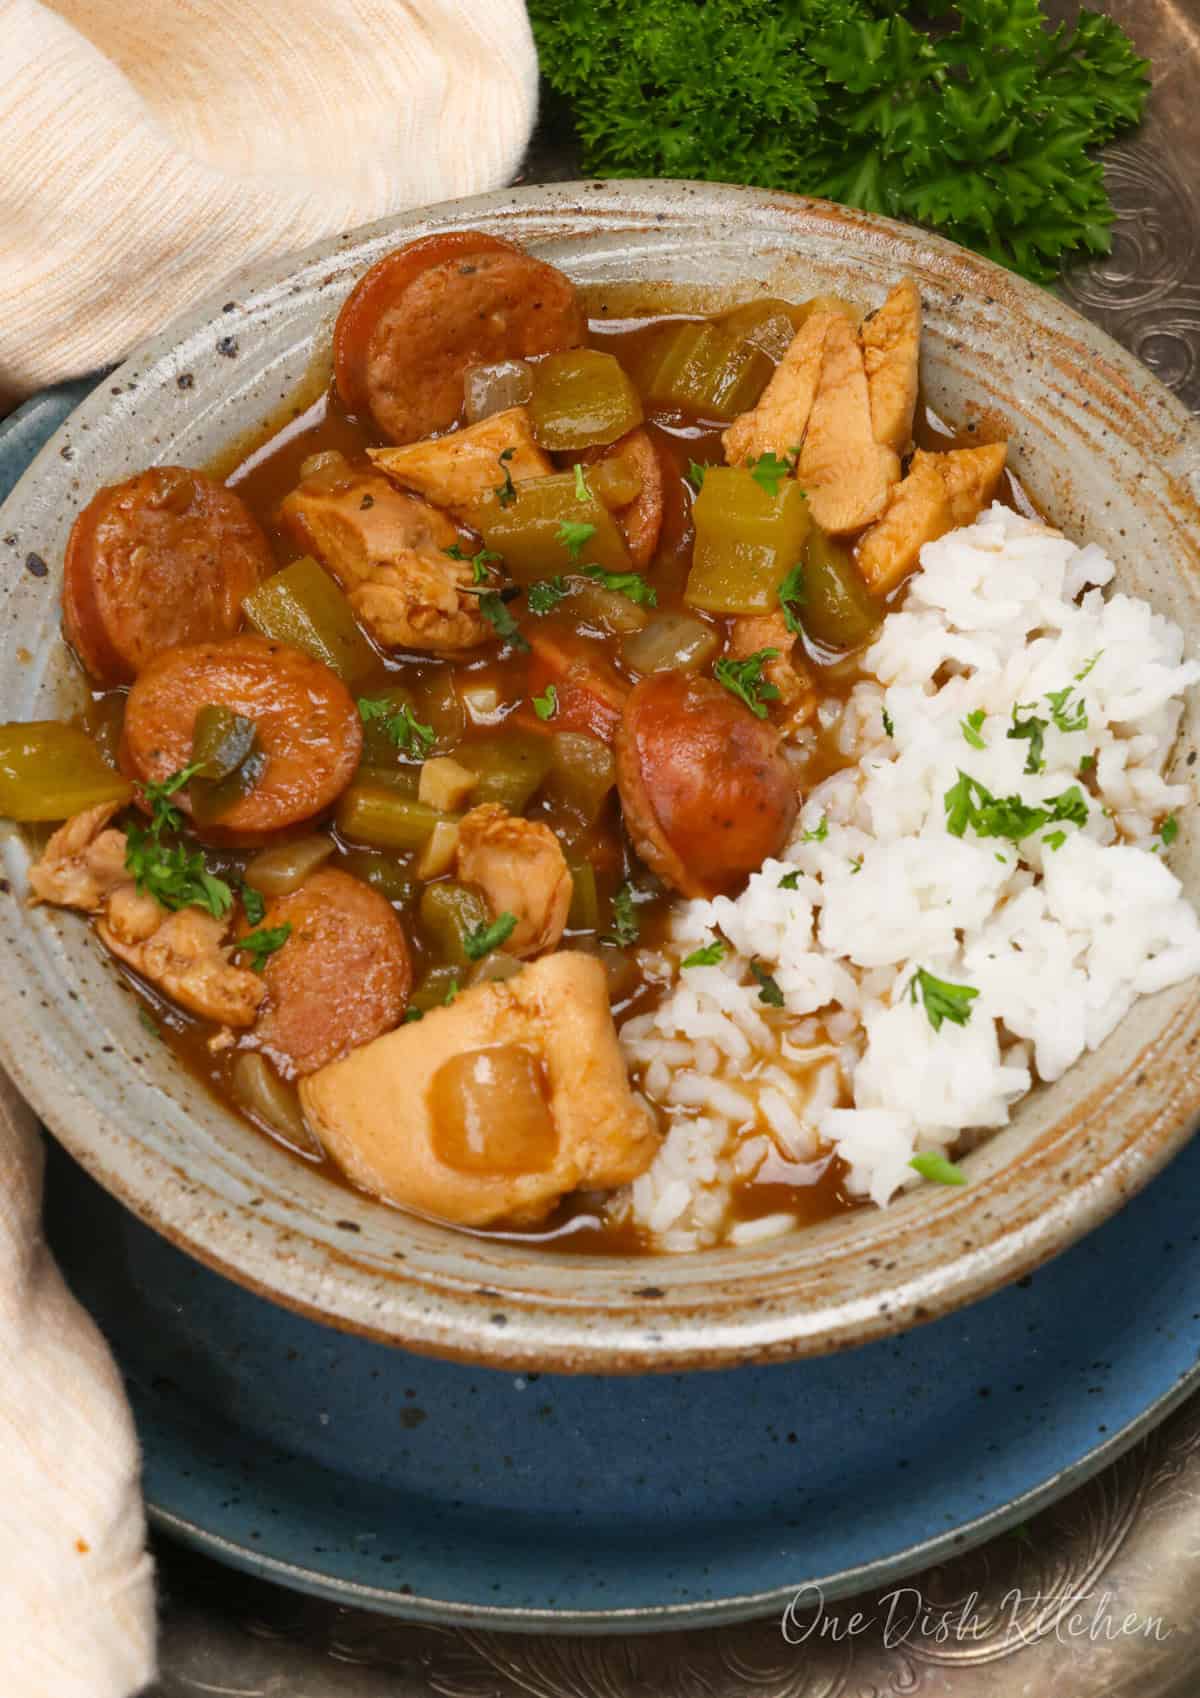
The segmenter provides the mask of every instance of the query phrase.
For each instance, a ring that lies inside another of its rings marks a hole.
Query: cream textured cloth
[[[0,0],[0,400],[112,361],[238,268],[406,207],[480,192],[511,180],[528,139],[536,99],[536,57],[521,0]]]
[[[521,0],[0,0],[0,402],[114,360],[233,270],[402,208],[478,192],[510,180],[529,137],[535,105],[536,60]],[[155,1609],[139,1491],[136,1443],[116,1371],[96,1330],[68,1294],[40,1239],[41,1152],[32,1118],[0,1077],[0,1698],[124,1698],[151,1677]]]
[[[41,1237],[42,1148],[34,1116],[0,1074],[0,1486],[0,1693],[5,1698],[114,1698],[138,1690],[154,1671],[154,1604],[150,1560],[145,1552],[136,1440],[117,1370],[98,1331],[67,1291]]]

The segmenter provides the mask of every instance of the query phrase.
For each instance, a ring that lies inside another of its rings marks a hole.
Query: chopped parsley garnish
[[[779,1008],[785,1007],[783,994],[775,978],[763,968],[756,958],[752,958],[748,963],[751,974],[759,986],[758,1000],[767,1006]]]
[[[639,605],[657,607],[657,595],[655,589],[638,573],[609,571],[597,565],[587,565],[582,568],[583,575],[600,583],[608,590],[622,595]]]
[[[702,489],[705,475],[708,466],[689,459],[687,476],[694,489],[698,492]]]
[[[254,971],[261,972],[268,957],[283,947],[293,931],[291,924],[286,922],[276,927],[255,930],[239,938],[236,943],[236,949],[251,956],[251,966]]]
[[[1097,762],[1097,756],[1093,753],[1082,756],[1079,763],[1079,771],[1081,775],[1089,773],[1095,769]]]
[[[1030,805],[1017,795],[997,799],[987,788],[960,769],[957,781],[944,794],[947,831],[961,838],[969,825],[981,837],[999,837],[1017,843],[1048,824],[1063,822],[1081,825],[1086,823],[1088,812],[1082,792],[1077,785],[1048,800],[1046,805]]]
[[[557,575],[553,578],[538,580],[530,584],[527,593],[527,604],[531,612],[540,616],[549,612],[570,592],[566,580],[562,575]]]
[[[714,663],[713,672],[714,679],[741,700],[757,718],[764,719],[768,716],[765,702],[777,699],[780,693],[778,687],[763,677],[763,669],[768,662],[777,658],[780,651],[774,648],[763,648],[739,662],[723,656]]]
[[[861,854],[850,862],[851,869],[851,877],[861,872],[864,858]]]
[[[1172,815],[1165,819],[1159,831],[1159,836],[1163,846],[1168,847],[1174,842],[1178,835],[1179,826],[1176,817]]]
[[[573,467],[575,498],[582,503],[591,499],[590,491],[585,480],[584,469],[581,463],[576,462]]]
[[[986,718],[986,712],[981,709],[976,709],[964,717],[960,722],[960,729],[965,740],[973,747],[981,750],[986,747],[985,741],[981,734],[981,728]]]
[[[1066,840],[1066,833],[1059,828],[1053,832],[1047,834],[1041,841],[1053,851],[1057,852],[1062,847]]]
[[[449,1006],[454,1002],[460,991],[460,986],[457,979],[452,979],[443,998],[443,1006]]]
[[[745,463],[753,478],[769,496],[774,497],[778,495],[780,485],[794,470],[797,456],[794,452],[780,458],[771,450],[754,459],[747,460]]]
[[[826,816],[822,815],[814,828],[803,833],[800,842],[805,843],[815,842],[820,843],[826,841],[828,834],[828,821]]]
[[[224,918],[233,907],[234,895],[228,883],[209,872],[202,853],[188,850],[184,844],[165,845],[162,833],[180,829],[183,815],[169,800],[196,772],[195,764],[181,768],[162,782],[145,784],[142,791],[153,812],[148,829],[132,824],[126,828],[125,868],[133,875],[137,889],[151,895],[164,907],[174,912],[194,905],[218,918]]]
[[[894,738],[894,721],[885,706],[881,711],[882,724],[885,735],[890,738]]]
[[[493,490],[501,508],[507,508],[516,498],[517,494],[508,463],[515,453],[515,447],[508,447],[497,456],[504,475],[503,482]]]
[[[417,720],[409,704],[404,703],[397,709],[394,702],[386,698],[359,698],[357,703],[360,716],[364,724],[381,723],[386,735],[396,748],[420,760],[425,759],[435,740],[436,735],[433,727]]]
[[[725,944],[719,939],[715,939],[708,944],[697,948],[684,958],[681,964],[683,968],[717,965],[725,956]]]
[[[971,1004],[979,994],[978,990],[970,986],[953,984],[939,979],[923,968],[918,968],[909,985],[910,1000],[915,1004],[920,997],[930,1024],[937,1033],[945,1020],[964,1027],[969,1021],[972,1011]]]
[[[777,599],[783,612],[786,628],[794,635],[799,635],[802,629],[796,610],[805,605],[807,598],[806,584],[803,563],[795,564],[777,588]]]
[[[1091,673],[1104,651],[1102,649],[1090,657],[1081,670],[1074,675],[1075,681],[1083,681]]]
[[[498,637],[520,651],[528,650],[529,645],[522,633],[515,618],[507,606],[503,597],[497,591],[490,591],[479,598],[480,613],[493,627]]]
[[[908,1165],[927,1180],[946,1185],[961,1185],[967,1183],[967,1178],[962,1169],[939,1152],[922,1152],[912,1157]]]
[[[590,523],[565,520],[561,523],[555,538],[566,550],[571,561],[578,561],[584,546],[596,532],[596,526]]]
[[[502,562],[503,556],[499,553],[485,547],[478,550],[473,556],[467,555],[458,543],[448,547],[443,551],[451,558],[469,563],[472,568],[473,584],[479,585],[489,581],[487,568],[490,564]]]
[[[1044,745],[1044,734],[1049,722],[1033,714],[1031,710],[1035,704],[1016,703],[1012,710],[1012,723],[1006,734],[1009,739],[1029,741],[1029,746],[1024,767],[1025,774],[1037,774],[1045,770]],[[1029,709],[1027,718],[1022,719],[1017,716]]]
[[[517,924],[516,915],[510,911],[503,911],[493,922],[474,927],[463,939],[463,949],[468,959],[473,962],[480,960],[503,945],[513,933]]]
[[[424,1010],[417,1007],[409,1007],[405,1012],[402,1018],[401,1024],[406,1024],[418,1022],[424,1018]]]
[[[796,891],[801,873],[800,868],[794,868],[780,878],[778,888]]]
[[[531,698],[532,705],[535,713],[540,720],[546,721],[554,717],[558,709],[558,697],[556,685],[550,682],[540,696],[536,695]]]
[[[641,929],[635,909],[635,895],[633,886],[627,882],[619,887],[612,899],[612,929],[606,939],[622,947],[631,945],[637,941]]]
[[[265,916],[266,908],[266,902],[264,896],[255,888],[243,883],[240,891],[243,908],[247,918],[251,925],[257,927]]]
[[[1046,693],[1046,700],[1050,704],[1052,720],[1057,729],[1065,733],[1073,733],[1088,729],[1088,720],[1085,703],[1082,697],[1075,703],[1068,706],[1068,699],[1073,694],[1074,686],[1069,684],[1064,689]]]

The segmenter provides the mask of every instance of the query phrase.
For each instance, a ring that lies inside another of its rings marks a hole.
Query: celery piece
[[[542,448],[551,452],[575,452],[591,447],[610,444],[642,423],[642,405],[632,381],[613,355],[596,349],[581,348],[548,355],[536,365],[529,413],[535,437]]]
[[[810,524],[805,493],[791,477],[783,480],[772,495],[747,467],[709,467],[694,504],[696,539],[684,598],[691,606],[722,615],[775,612],[778,588],[802,555]]]

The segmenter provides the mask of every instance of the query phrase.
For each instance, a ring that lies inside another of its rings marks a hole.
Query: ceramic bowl
[[[1102,1048],[1023,1103],[1013,1123],[965,1160],[970,1183],[961,1189],[920,1188],[884,1211],[862,1211],[769,1243],[671,1258],[565,1258],[520,1244],[476,1238],[408,1216],[329,1183],[224,1110],[140,1025],[134,1001],[79,917],[23,905],[28,850],[16,831],[5,828],[0,1058],[55,1134],[95,1177],[152,1226],[229,1277],[317,1319],[416,1350],[511,1368],[634,1372],[782,1359],[852,1346],[949,1311],[1028,1271],[1111,1214],[1180,1148],[1193,1129],[1200,993],[1194,983],[1141,1002]],[[64,545],[75,513],[96,489],[153,462],[209,463],[318,385],[334,315],[357,276],[387,249],[433,230],[476,226],[519,240],[590,288],[594,310],[618,317],[644,305],[721,305],[766,291],[798,298],[828,290],[875,303],[901,273],[916,277],[926,306],[922,375],[928,404],[958,425],[1006,420],[1014,466],[1041,505],[1076,540],[1095,539],[1115,558],[1119,581],[1200,637],[1200,428],[1149,372],[1051,295],[941,240],[879,218],[812,201],[734,187],[663,182],[590,183],[512,190],[393,218],[236,279],[139,350],[80,406],[41,452],[0,512],[0,720],[48,717],[76,709],[83,688],[59,637],[58,594]],[[1200,893],[1196,829],[1187,820],[1171,855],[1194,900]],[[1176,767],[1194,763],[1198,709],[1191,707],[1178,744]]]

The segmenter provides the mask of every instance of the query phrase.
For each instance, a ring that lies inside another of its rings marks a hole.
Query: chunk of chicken
[[[319,471],[299,485],[281,504],[280,517],[294,537],[320,559],[346,590],[352,608],[382,646],[412,648],[447,654],[463,653],[489,640],[495,633],[479,612],[478,597],[462,592],[473,580],[469,562],[452,559],[445,550],[457,542],[458,532],[449,519],[416,495],[395,489],[384,477],[358,472],[332,476]]]
[[[97,933],[108,949],[180,1006],[197,1015],[231,1027],[247,1027],[253,1024],[266,992],[261,976],[231,964],[229,947],[223,943],[228,923],[192,906],[167,915],[151,898],[139,894],[130,886],[113,894],[107,916],[97,922]],[[158,918],[144,909],[147,903],[156,910]],[[153,922],[151,931],[146,931],[147,920]]]
[[[517,406],[490,416],[473,425],[437,438],[406,445],[367,450],[372,461],[386,476],[400,486],[414,490],[469,525],[481,500],[491,491],[503,485],[506,472],[516,482],[553,473],[553,463],[536,444],[526,407]],[[510,458],[501,462],[502,453],[508,453]]]
[[[797,469],[798,479],[808,492],[811,516],[826,532],[840,536],[865,527],[883,511],[891,487],[900,477],[900,461],[894,450],[875,441],[863,352],[852,327],[845,318],[835,314],[827,326],[818,382]]]
[[[826,338],[831,324],[837,319],[849,328],[845,315],[833,310],[819,310],[810,314],[797,332],[754,408],[735,419],[722,436],[727,463],[740,464],[769,452],[782,456],[795,451],[803,440],[817,392]]]
[[[919,292],[911,279],[905,278],[895,285],[880,308],[863,322],[860,333],[869,393],[872,424],[876,441],[902,455],[910,445],[918,385],[921,308]]]
[[[764,675],[779,691],[778,705],[784,727],[789,731],[799,729],[815,716],[820,700],[810,670],[795,653],[797,639],[789,629],[782,610],[769,614],[739,616],[731,621],[727,653],[730,658],[740,660],[767,648],[779,650],[778,657],[765,665]]]
[[[131,880],[125,866],[126,840],[124,832],[105,829],[121,807],[117,802],[91,808],[72,817],[51,835],[39,860],[29,868],[29,881],[33,900],[93,913],[98,911],[114,888]]]
[[[524,1224],[542,1220],[560,1198],[581,1186],[606,1189],[628,1183],[648,1167],[658,1143],[650,1112],[630,1090],[610,1011],[606,974],[597,959],[562,951],[532,963],[507,982],[478,985],[413,1024],[400,1027],[300,1082],[301,1103],[323,1145],[355,1184],[376,1195],[442,1220],[480,1227],[502,1221]]]
[[[230,965],[228,948],[221,944],[230,924],[194,907],[170,913],[147,892],[139,891],[125,864],[126,837],[123,831],[106,829],[119,806],[108,804],[78,813],[55,832],[29,875],[33,899],[98,914],[97,933],[107,948],[175,1002],[194,1013],[231,1026],[250,1026],[266,991],[260,976]]]
[[[915,452],[907,476],[893,488],[885,514],[859,539],[855,562],[873,595],[887,594],[917,567],[922,548],[955,527],[971,523],[993,497],[1003,471],[1007,444],[1001,443],[940,453]]]
[[[570,872],[556,836],[547,825],[512,816],[500,805],[488,803],[473,808],[460,822],[457,843],[457,874],[460,881],[480,887],[495,917],[511,911],[518,923],[503,948],[520,959],[540,954],[557,946],[565,927],[573,890]]]

